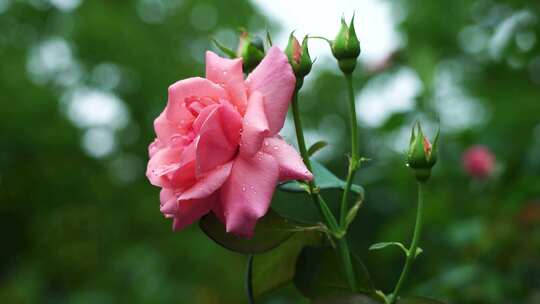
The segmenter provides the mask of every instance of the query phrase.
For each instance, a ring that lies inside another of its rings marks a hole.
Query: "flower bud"
[[[244,31],[241,34],[239,44],[237,51],[237,57],[241,57],[243,60],[243,68],[246,73],[252,70],[261,62],[265,55],[263,40],[258,37],[251,36],[248,32]]]
[[[423,182],[429,179],[431,173],[431,169],[435,164],[437,160],[437,145],[439,136],[439,132],[438,130],[432,145],[428,138],[424,136],[420,123],[417,122],[412,131],[409,149],[407,156],[407,166],[411,168],[414,172],[418,181]]]
[[[488,177],[493,173],[495,166],[495,157],[492,153],[487,147],[481,146],[474,146],[466,150],[463,156],[463,166],[465,170],[471,177],[479,179],[484,179]]]
[[[356,66],[357,59],[361,51],[360,47],[360,43],[356,35],[354,27],[354,15],[349,26],[348,26],[343,18],[341,20],[341,26],[340,30],[331,45],[332,52],[334,56],[338,61],[339,66],[342,72],[347,74],[353,72]]]
[[[308,48],[307,41],[308,39],[306,35],[303,40],[301,45],[293,34],[291,33],[288,44],[285,50],[287,56],[297,80],[297,85],[302,83],[304,77],[311,71],[312,63],[309,53]]]

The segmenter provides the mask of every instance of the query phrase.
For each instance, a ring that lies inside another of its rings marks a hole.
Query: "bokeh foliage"
[[[80,1],[2,1],[0,19],[0,235],[3,245],[0,254],[0,303],[245,303],[243,287],[244,256],[229,252],[208,239],[196,226],[179,233],[171,232],[170,225],[159,212],[158,191],[144,177],[147,144],[153,139],[152,121],[164,106],[168,85],[179,79],[203,74],[204,49],[211,49],[210,36],[215,35],[224,42],[234,46],[236,28],[243,26],[260,33],[267,24],[272,32],[280,27],[247,1],[170,1],[150,0],[124,1],[86,0],[73,10],[57,3],[76,3]],[[360,121],[362,154],[372,159],[360,169],[357,182],[366,188],[366,200],[353,227],[352,247],[367,265],[377,286],[388,290],[393,286],[402,262],[400,250],[368,251],[369,244],[382,241],[408,241],[414,217],[415,184],[404,163],[404,152],[395,147],[396,137],[408,137],[406,132],[418,116],[433,126],[441,119],[441,155],[428,189],[425,231],[421,246],[425,251],[417,261],[405,291],[447,300],[451,303],[538,303],[540,299],[540,42],[540,4],[534,1],[453,1],[401,0],[392,3],[403,15],[398,29],[406,41],[384,64],[374,68],[361,64],[354,75],[358,90],[375,82],[382,82],[406,67],[415,72],[424,88],[415,98],[415,107],[392,114],[383,124],[368,127]],[[300,97],[306,127],[323,135],[331,124],[340,127],[324,163],[342,177],[346,170],[346,110],[344,84],[336,68],[316,64]],[[460,168],[462,151],[474,143],[489,146],[497,156],[498,170],[488,181],[474,181]],[[316,218],[316,213],[307,199],[296,194],[276,193],[274,204],[278,210],[293,216]],[[110,113],[99,108],[76,108],[77,96],[88,96],[88,91],[119,101],[111,121],[102,119]],[[304,301],[290,285],[282,291],[267,297],[266,303],[298,303]],[[75,121],[83,110],[97,112],[83,125]]]

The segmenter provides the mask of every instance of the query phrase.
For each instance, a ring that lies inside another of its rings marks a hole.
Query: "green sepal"
[[[236,52],[220,43],[216,38],[212,37],[211,40],[217,48],[230,58],[236,58]]]

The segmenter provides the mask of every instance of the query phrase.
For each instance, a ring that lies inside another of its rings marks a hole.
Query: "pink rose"
[[[467,173],[472,177],[482,179],[490,176],[494,168],[495,164],[495,157],[492,153],[487,147],[481,146],[474,146],[466,150],[463,156],[463,166]]]
[[[276,47],[272,47],[259,65],[244,82],[241,59],[224,59],[209,51],[206,54],[206,78],[195,77],[179,81],[170,86],[167,106],[154,122],[157,138],[149,146],[149,161],[146,174],[152,184],[162,188],[160,193],[161,211],[166,217],[173,219],[173,229],[177,230],[186,227],[211,211],[224,223],[227,231],[240,236],[251,237],[258,219],[267,213],[277,182],[295,179],[310,180],[314,177],[306,168],[296,150],[285,142],[278,134],[282,127],[295,85],[295,78],[285,55]]]

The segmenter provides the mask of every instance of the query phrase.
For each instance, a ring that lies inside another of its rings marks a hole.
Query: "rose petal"
[[[279,165],[279,181],[294,180],[313,180],[313,175],[308,170],[298,152],[292,146],[285,142],[282,138],[275,136],[264,140],[262,151],[273,156],[277,161]]]
[[[261,62],[247,78],[246,83],[248,89],[248,93],[252,94],[257,91],[261,93],[264,97],[265,110],[268,120],[269,127],[271,136],[277,134],[283,126],[289,103],[290,103],[296,82],[295,77],[284,53],[276,47],[272,47]]]
[[[237,146],[229,142],[222,123],[220,112],[220,108],[216,108],[210,113],[205,121],[201,126],[199,140],[198,138],[196,149],[196,171],[198,175],[213,169],[218,166],[227,163],[236,154]]]
[[[178,145],[186,142],[178,142],[177,140],[181,139],[183,134],[184,135],[188,133],[188,126],[192,123],[193,117],[189,113],[185,115],[184,119],[178,120],[183,122],[182,124],[173,122],[167,119],[165,110],[154,120],[154,128],[158,139],[165,145]],[[182,110],[178,111],[181,112]]]
[[[200,133],[201,128],[204,123],[208,118],[210,114],[214,112],[216,109],[220,107],[220,105],[219,104],[216,104],[205,107],[198,116],[193,123],[193,130],[196,134]]]
[[[252,157],[260,148],[265,137],[269,136],[269,127],[267,117],[264,110],[264,101],[262,95],[258,92],[254,92],[250,97],[247,110],[243,122],[243,131],[240,140],[240,152],[243,156]]]
[[[279,168],[276,160],[270,155],[260,152],[252,158],[237,157],[234,162],[232,170],[228,180],[223,185],[220,192],[222,208],[225,220],[226,231],[241,236],[250,238],[253,234],[257,220],[265,214],[269,208],[273,193],[278,180],[279,172]]]
[[[174,216],[173,225],[173,230],[180,230],[192,224],[203,216],[207,214],[218,201],[219,195],[220,194],[216,193],[215,194],[203,199],[185,200],[184,201],[180,200],[178,203],[178,210]]]
[[[148,152],[149,158],[152,158],[155,153],[161,149],[165,147],[157,137],[149,146],[148,148]]]
[[[160,211],[167,217],[169,217],[173,215],[177,212],[178,208],[178,200],[175,194],[173,189],[166,188],[162,188],[160,192]]]
[[[230,174],[233,162],[230,162],[222,166],[220,166],[209,172],[199,179],[197,181],[191,188],[182,192],[178,198],[181,200],[200,199],[210,196],[214,192],[219,189],[229,176]]]
[[[238,145],[240,137],[242,126],[242,118],[238,112],[226,101],[222,101],[222,107],[220,108],[221,114],[222,124],[224,128],[225,133],[230,143],[234,145]]]
[[[242,115],[244,114],[247,104],[247,97],[242,66],[242,58],[234,59],[228,59],[220,57],[211,51],[206,51],[206,78],[217,84],[221,85],[226,89],[229,94],[232,105],[235,106]]]
[[[227,92],[220,86],[206,79],[197,77],[179,81],[170,86],[168,90],[169,96],[167,106],[165,110],[167,119],[172,122],[179,122],[186,117],[185,104],[186,98],[196,97],[199,98],[210,98],[216,102],[222,99],[226,99],[228,96]]]
[[[170,186],[170,181],[169,174],[171,174],[180,167],[179,162],[180,164],[182,149],[176,148],[165,148],[156,152],[153,156],[149,161],[147,168],[146,174],[149,180],[153,185],[161,187],[165,187]]]

